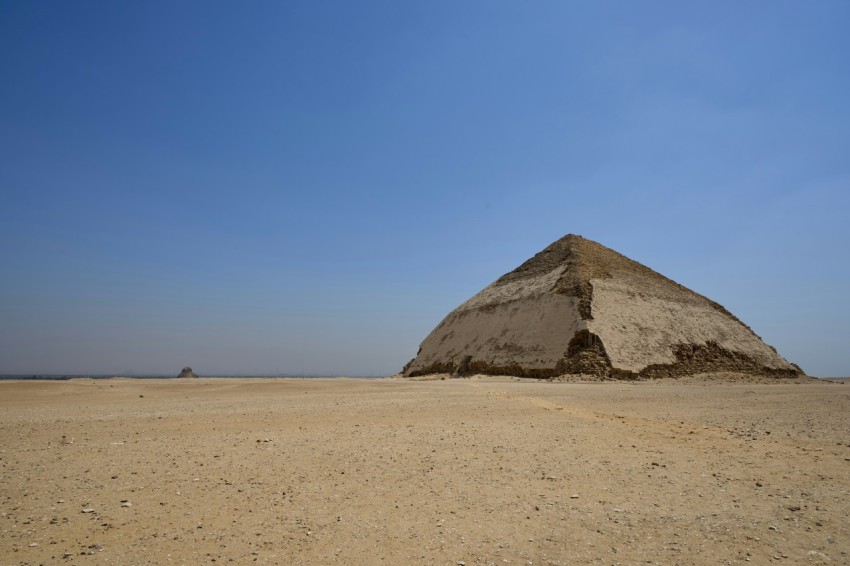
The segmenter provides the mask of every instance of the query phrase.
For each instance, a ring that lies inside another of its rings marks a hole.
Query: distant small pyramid
[[[482,290],[449,314],[424,340],[416,357],[402,369],[406,377],[435,373],[494,374],[534,377],[551,377],[564,374],[582,374],[620,378],[679,376],[711,371],[730,371],[792,377],[804,374],[800,368],[784,359],[749,328],[719,304],[602,245],[576,235],[567,235]]]
[[[191,367],[184,367],[180,373],[177,377],[180,378],[197,378],[200,376],[193,371]]]

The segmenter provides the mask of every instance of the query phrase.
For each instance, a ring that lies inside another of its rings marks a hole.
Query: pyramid
[[[606,378],[675,377],[713,371],[753,373],[778,377],[795,377],[804,374],[799,367],[787,361],[748,327],[719,304],[602,245],[576,235],[567,235],[479,292],[446,316],[422,343],[417,355],[402,371],[408,377],[438,373],[507,375],[544,378],[568,374],[583,374]]]

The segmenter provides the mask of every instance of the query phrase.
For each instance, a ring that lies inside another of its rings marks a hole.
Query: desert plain
[[[559,383],[499,377],[451,379],[222,379],[19,381],[0,382],[0,564],[597,564],[848,564],[850,553],[850,385],[807,379],[776,380],[709,375],[673,381]]]

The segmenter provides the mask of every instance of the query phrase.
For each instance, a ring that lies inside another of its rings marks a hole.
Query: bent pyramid
[[[476,373],[539,377],[576,374],[623,378],[679,376],[709,371],[729,371],[793,377],[803,374],[800,368],[784,359],[749,328],[719,304],[602,245],[575,235],[567,235],[478,293],[450,313],[423,341],[416,357],[402,369],[405,376],[445,373],[469,374]]]

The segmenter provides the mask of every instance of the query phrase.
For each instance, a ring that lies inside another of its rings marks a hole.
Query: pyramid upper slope
[[[512,271],[499,278],[493,285],[499,285],[517,281],[550,271],[559,266],[563,268],[553,290],[558,293],[579,297],[582,302],[581,310],[584,319],[593,319],[591,306],[592,292],[591,281],[595,279],[608,279],[613,277],[615,273],[627,275],[634,280],[643,280],[644,286],[652,288],[656,294],[663,295],[672,300],[702,302],[739,322],[744,324],[721,305],[687,288],[644,265],[629,258],[601,244],[574,234],[569,234],[556,241]]]

